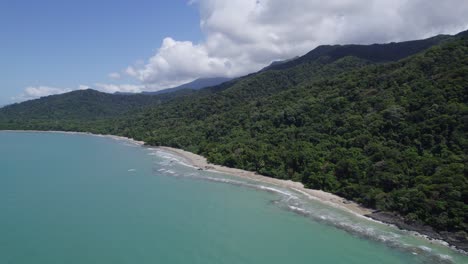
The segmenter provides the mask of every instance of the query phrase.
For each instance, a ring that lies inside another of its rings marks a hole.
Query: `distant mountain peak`
[[[463,31],[457,34],[456,36],[459,37],[468,37],[468,30],[464,30],[466,31]]]
[[[159,94],[169,93],[185,89],[199,90],[205,88],[209,87],[216,86],[225,82],[232,80],[232,78],[222,77],[214,77],[210,78],[199,78],[193,81],[176,87],[164,89],[158,91],[152,92],[142,92],[145,94],[150,94],[154,95]]]
[[[289,59],[283,60],[276,60],[271,62],[270,65],[267,66],[262,69],[261,71],[264,71],[269,69],[275,66],[283,64],[297,59],[301,57],[300,56],[296,56],[294,57]]]

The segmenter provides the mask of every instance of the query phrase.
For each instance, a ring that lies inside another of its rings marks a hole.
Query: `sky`
[[[32,99],[48,95],[89,88],[107,92],[127,92],[154,91],[183,84],[198,78],[213,77],[236,77],[256,71],[276,60],[288,59],[306,53],[321,44],[367,44],[418,39],[440,34],[453,34],[468,29],[468,0],[462,0],[271,0],[112,0],[40,0],[0,0],[0,105]]]

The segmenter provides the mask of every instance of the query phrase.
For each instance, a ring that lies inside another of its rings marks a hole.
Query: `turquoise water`
[[[169,154],[109,138],[91,136],[47,133],[22,133],[0,132],[0,264],[57,263],[175,263],[269,263],[360,263],[468,263],[468,258],[440,244],[434,244],[405,232],[355,216],[346,212],[312,201],[291,190],[282,190],[229,176],[197,170],[183,165]]]

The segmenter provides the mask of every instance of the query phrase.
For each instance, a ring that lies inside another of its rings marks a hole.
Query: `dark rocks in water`
[[[466,252],[468,252],[468,235],[464,232],[450,232],[444,231],[438,232],[429,226],[414,222],[410,222],[406,220],[401,216],[397,214],[389,212],[377,211],[365,216],[375,220],[383,222],[388,224],[392,224],[403,230],[414,231],[427,236],[432,239],[442,240],[457,248]]]
[[[454,233],[445,231],[441,232],[440,233],[443,238],[443,240],[456,247],[466,252],[468,252],[468,235],[467,233],[462,231]]]

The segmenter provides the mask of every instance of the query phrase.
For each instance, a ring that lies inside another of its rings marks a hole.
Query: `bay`
[[[33,263],[270,263],[468,263],[467,257],[439,243],[433,243],[392,227],[371,221],[336,208],[302,197],[300,193],[217,173],[197,170],[181,163],[176,157],[153,148],[145,148],[127,141],[103,137],[54,133],[32,133],[0,132],[0,263],[24,264]]]

